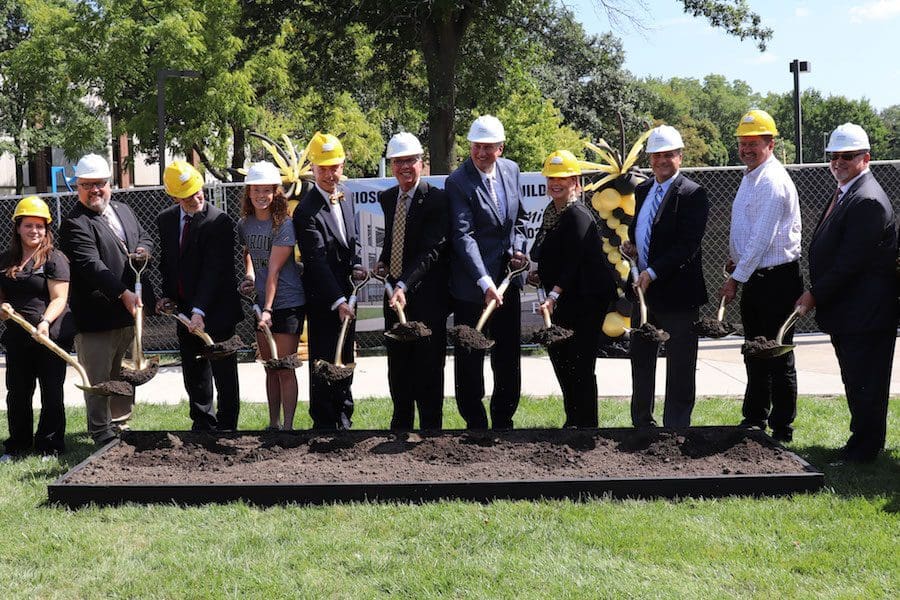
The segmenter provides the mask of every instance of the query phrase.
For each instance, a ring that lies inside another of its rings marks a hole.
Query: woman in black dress
[[[29,196],[18,202],[13,215],[14,229],[9,249],[0,256],[0,300],[6,308],[12,308],[37,328],[37,335],[47,336],[65,349],[70,348],[74,337],[72,327],[63,325],[69,323],[67,302],[69,283],[69,264],[62,252],[54,248],[52,233],[48,226],[52,219],[47,204],[37,196]],[[63,385],[66,373],[66,362],[38,343],[20,326],[8,321],[1,339],[6,352],[7,413],[10,437],[6,442],[2,461],[7,461],[33,450],[44,455],[64,452],[65,416],[63,397]],[[41,386],[41,407],[37,431],[32,433],[33,412],[32,405],[36,382]],[[0,318],[7,319],[6,313],[0,310]]]
[[[589,208],[581,201],[580,168],[578,161],[570,151],[555,151],[546,159],[542,173],[547,179],[547,193],[551,200],[544,212],[542,226],[532,249],[531,258],[538,262],[537,276],[548,297],[541,307],[550,311],[554,324],[572,330],[573,337],[550,346],[548,352],[562,390],[566,419],[563,427],[598,427],[598,392],[595,371],[597,351],[603,320],[609,304],[616,296],[613,274],[603,253],[600,233]]]

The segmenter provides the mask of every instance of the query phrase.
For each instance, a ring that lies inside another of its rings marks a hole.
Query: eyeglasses
[[[391,164],[393,165],[402,166],[406,166],[415,164],[421,158],[417,156],[405,158],[391,158]]]
[[[829,154],[829,159],[832,161],[842,159],[845,161],[852,161],[859,156],[861,156],[867,153],[864,149],[863,151],[853,152],[833,152]]]
[[[79,182],[78,185],[82,190],[89,191],[93,190],[94,188],[101,189],[105,187],[108,183],[108,181],[103,181],[101,182]]]

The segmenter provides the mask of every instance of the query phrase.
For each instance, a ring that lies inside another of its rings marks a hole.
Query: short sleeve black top
[[[0,273],[0,287],[7,302],[30,323],[36,326],[40,321],[50,301],[49,280],[62,281],[70,281],[70,272],[68,260],[60,250],[54,249],[45,264],[35,270],[33,258],[16,274],[15,278],[11,278],[4,273]],[[59,328],[69,308],[51,325],[50,337],[56,339],[59,335]],[[8,265],[11,261],[8,252],[0,256],[0,265]],[[7,322],[7,331],[18,326]]]

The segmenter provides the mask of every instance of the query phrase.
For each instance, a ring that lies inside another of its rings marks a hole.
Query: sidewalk
[[[746,374],[740,350],[743,338],[732,337],[719,340],[701,340],[697,368],[697,395],[743,397],[746,381]],[[798,390],[801,395],[840,395],[844,393],[836,358],[826,335],[797,335],[796,363],[798,370]],[[153,380],[137,388],[137,402],[176,404],[186,399],[180,367],[162,368]],[[389,397],[385,356],[358,358],[353,386],[354,397]],[[547,356],[533,357],[522,357],[522,394],[532,396],[560,395],[559,386]],[[629,397],[631,393],[630,362],[625,359],[598,359],[596,370],[600,397]],[[241,396],[243,402],[265,402],[265,372],[260,363],[244,363],[239,365]],[[69,368],[65,389],[65,405],[83,406],[83,394],[74,385],[80,382],[74,370]],[[308,401],[308,364],[298,370],[300,401]],[[891,386],[891,395],[900,395],[900,359],[895,352]],[[453,358],[448,356],[445,373],[445,396],[453,397]],[[663,393],[665,382],[665,359],[660,358],[657,369],[657,394]],[[5,376],[0,376],[0,410],[5,410],[6,391]],[[485,360],[485,367],[487,395],[491,393],[492,386],[489,361]],[[0,372],[5,372],[5,359],[0,364]],[[39,406],[39,391],[35,396],[35,406]]]

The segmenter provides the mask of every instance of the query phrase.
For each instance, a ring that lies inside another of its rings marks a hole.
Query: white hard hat
[[[282,179],[280,172],[276,166],[270,162],[266,161],[262,161],[253,164],[249,167],[246,177],[244,181],[245,185],[281,185]]]
[[[831,134],[828,145],[825,149],[828,152],[834,152],[856,150],[870,150],[870,145],[868,136],[861,126],[848,122],[837,127]]]
[[[676,128],[664,124],[652,129],[648,139],[646,149],[646,153],[653,153],[664,152],[684,148],[684,144],[681,136]]]
[[[97,154],[88,154],[80,158],[75,167],[75,177],[89,179],[107,179],[111,178],[111,170],[105,158]]]
[[[505,131],[503,125],[497,117],[490,115],[483,115],[474,120],[471,126],[467,137],[468,141],[476,143],[497,143],[505,141]]]
[[[387,146],[386,158],[406,157],[420,155],[424,154],[421,144],[415,135],[407,132],[401,132],[394,135],[390,140]]]

